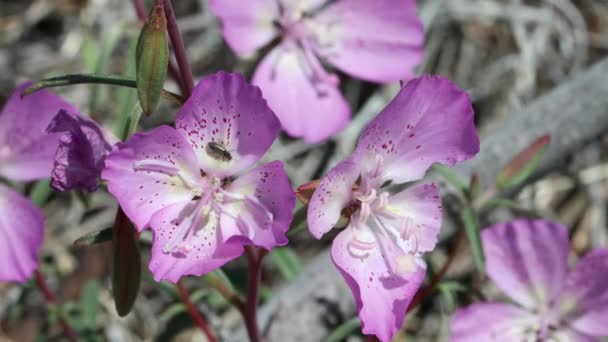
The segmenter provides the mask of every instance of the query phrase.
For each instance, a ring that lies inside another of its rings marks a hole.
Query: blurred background
[[[418,10],[426,32],[425,60],[418,73],[446,75],[471,95],[476,112],[476,121],[482,140],[492,135],[516,113],[521,113],[532,103],[608,56],[608,0],[420,0]],[[71,324],[90,341],[141,341],[146,340],[205,341],[193,325],[173,286],[153,283],[145,266],[142,287],[133,312],[123,319],[116,314],[110,290],[111,249],[108,243],[86,248],[74,248],[73,241],[87,233],[112,225],[116,204],[108,194],[99,190],[85,202],[74,193],[53,194],[43,209],[47,218],[45,242],[42,253],[43,269],[60,300],[65,303]],[[130,0],[0,0],[0,105],[16,85],[27,79],[35,80],[68,73],[91,73],[134,75],[134,47],[140,27]],[[507,195],[518,202],[518,208],[494,210],[481,215],[481,225],[517,215],[541,216],[556,219],[570,227],[574,252],[581,253],[594,246],[607,246],[608,133],[580,138],[585,143],[573,153],[565,151],[562,159]],[[378,85],[340,75],[342,88],[353,109],[354,119],[346,129],[328,142],[313,146],[282,135],[264,159],[284,161],[294,188],[320,176],[350,153],[363,126],[378,113],[398,90],[398,84]],[[196,79],[218,70],[231,70],[251,75],[259,57],[239,61],[222,39],[219,22],[210,14],[205,0],[173,0]],[[61,334],[55,323],[56,312],[48,309],[33,283],[22,285],[0,284],[0,339],[24,341],[59,339]],[[310,298],[317,309],[313,323],[291,316],[289,297],[282,299],[262,317],[273,322],[269,329],[272,340],[280,340],[281,332],[271,332],[285,320],[289,325],[296,339],[316,341],[355,315],[354,302],[338,283],[334,293]],[[263,302],[290,292],[285,286],[306,286],[302,272],[309,272],[332,239],[332,235],[317,243],[304,230],[292,236],[290,247],[277,251],[269,258],[263,276]],[[448,282],[409,317],[398,340],[434,341],[447,340],[449,318],[453,309],[468,300],[452,290]],[[104,86],[81,85],[54,89],[84,112],[111,128],[116,116],[131,110],[137,98],[134,90]],[[200,279],[190,278],[185,281],[198,308],[204,313],[218,335],[226,340],[243,340],[239,314]],[[458,253],[445,278],[478,289],[480,298],[497,292],[476,275],[469,248]],[[141,121],[144,128],[171,122],[177,109],[163,101],[156,114]],[[431,269],[441,267],[452,243],[454,230],[445,229],[438,250],[430,256]],[[245,263],[237,260],[224,270],[238,288],[244,287]],[[458,199],[448,195],[444,198],[448,209],[458,210]],[[146,255],[151,237],[144,234],[140,245]],[[168,78],[166,88],[178,92],[177,86]],[[355,331],[348,341],[363,340]],[[533,129],[544,135],[542,123]],[[586,111],[579,112],[579,120],[585,121]],[[21,189],[30,192],[32,184]]]

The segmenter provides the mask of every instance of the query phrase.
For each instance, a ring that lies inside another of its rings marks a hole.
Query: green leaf
[[[338,326],[325,340],[327,342],[339,342],[344,340],[351,335],[357,330],[361,328],[361,322],[358,317],[354,317]]]
[[[122,34],[124,28],[123,25],[116,25],[112,28],[104,33],[103,41],[96,61],[93,73],[98,74],[105,73],[109,64],[113,51],[117,44]],[[99,103],[103,103],[103,99],[107,96],[107,90],[93,84],[90,100],[90,113],[97,113],[99,109]]]
[[[137,98],[137,94],[136,89],[132,89],[122,87],[117,90],[116,98],[118,99],[118,116],[114,122],[114,132],[117,137],[121,136],[123,132],[125,132],[128,122],[130,114]],[[137,39],[133,38],[130,43],[127,55],[127,67],[125,73],[126,76],[135,80],[136,74],[136,53]]]
[[[137,296],[139,290],[141,279],[141,258],[133,225],[126,216],[123,211],[119,208],[113,229],[113,268],[112,279],[114,300],[117,311],[121,317],[127,315],[131,310]]]
[[[302,265],[299,259],[292,249],[288,247],[284,247],[282,248],[274,248],[270,253],[271,259],[275,264],[278,267],[279,271],[285,280],[289,281],[296,277],[302,270]]]
[[[164,11],[163,1],[157,0],[151,11],[149,16],[141,31],[138,41],[136,50],[137,90],[140,104],[145,114],[148,115],[153,112],[159,101],[160,93],[163,88],[168,66],[168,60],[169,56],[167,31],[167,24]]]
[[[84,327],[91,330],[96,329],[97,325],[97,317],[99,310],[100,306],[98,294],[99,294],[100,286],[99,282],[96,280],[89,280],[82,289],[80,295],[79,303],[80,309],[82,313],[82,323]]]
[[[452,185],[464,195],[467,195],[469,187],[452,169],[444,165],[440,164],[433,164],[432,169],[440,174],[446,181]]]
[[[461,214],[461,218],[464,225],[467,237],[470,243],[472,254],[477,268],[481,275],[484,276],[485,264],[485,257],[482,244],[480,233],[480,229],[477,217],[475,211],[470,207],[466,207]]]
[[[79,238],[73,243],[74,247],[81,248],[96,244],[112,241],[113,237],[113,231],[112,227],[107,228],[92,232],[85,235]]]
[[[484,207],[502,207],[510,209],[521,209],[521,207],[519,204],[512,200],[503,198],[495,198],[490,200],[486,203]]]
[[[545,135],[539,138],[513,158],[500,172],[497,178],[496,184],[500,190],[514,187],[520,184],[528,178],[538,166],[546,148],[550,142],[550,135]]]
[[[50,186],[50,180],[47,179],[36,182],[34,186],[31,191],[30,196],[31,200],[38,206],[40,207],[44,205],[50,196],[52,192],[52,188]]]
[[[466,288],[462,285],[454,281],[444,281],[437,284],[437,288],[444,300],[446,305],[447,311],[451,312],[455,309],[456,305],[454,295],[454,293],[461,292],[465,292]]]

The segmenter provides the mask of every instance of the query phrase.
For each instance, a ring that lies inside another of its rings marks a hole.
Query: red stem
[[[52,304],[57,304],[57,300],[55,296],[48,286],[42,274],[39,270],[36,270],[34,274],[36,283],[47,303],[47,305]],[[77,335],[63,318],[59,317],[59,322],[64,334],[69,340],[74,342],[78,341]]]
[[[168,62],[168,69],[169,75],[178,85],[182,93],[182,94],[186,94],[187,90],[183,82],[180,77],[179,72],[177,68],[170,59]],[[143,22],[147,21],[147,17],[146,10],[144,4],[142,0],[133,0],[133,4],[137,14],[138,19]]]
[[[182,94],[187,98],[190,96],[194,87],[194,83],[190,66],[188,62],[186,52],[180,32],[177,24],[177,20],[170,0],[165,0],[165,14],[167,21],[167,28],[176,59],[179,70],[181,75],[181,79],[186,91]]]
[[[425,299],[430,295],[437,285],[444,277],[456,256],[457,253],[461,246],[464,239],[464,230],[462,230],[455,243],[455,244],[449,253],[448,259],[439,271],[439,272],[434,275],[430,282],[422,291],[418,292],[410,303],[408,307],[406,312],[410,312]]]
[[[209,342],[216,342],[216,340],[210,329],[208,324],[200,313],[196,308],[190,299],[189,293],[180,281],[176,285],[181,298],[194,322],[199,328],[206,336]]]
[[[245,248],[248,260],[248,280],[246,302],[242,313],[246,326],[250,341],[253,342],[260,342],[260,337],[257,319],[257,305],[259,294],[259,285],[261,280],[262,260],[267,251],[257,248],[249,246]]]

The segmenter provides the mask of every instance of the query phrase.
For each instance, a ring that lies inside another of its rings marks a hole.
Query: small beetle
[[[227,162],[232,160],[232,157],[230,152],[223,145],[216,142],[209,142],[206,146],[206,153],[212,158],[221,161]]]

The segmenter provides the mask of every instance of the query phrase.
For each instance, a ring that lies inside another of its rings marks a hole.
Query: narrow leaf
[[[357,330],[361,328],[361,322],[358,317],[354,317],[338,326],[325,340],[327,342],[337,342],[345,340]]]
[[[141,279],[141,258],[133,225],[126,216],[120,207],[117,212],[115,223],[113,229],[113,268],[112,279],[114,300],[117,311],[120,316],[125,316],[130,312],[138,293]]]
[[[302,265],[299,259],[292,249],[288,247],[282,248],[275,248],[271,251],[270,255],[272,260],[285,280],[289,281],[296,277],[300,273],[302,269]]]
[[[528,178],[537,167],[547,146],[550,142],[550,135],[544,135],[538,139],[514,157],[500,172],[497,178],[497,184],[500,189],[510,188],[518,185]]]
[[[92,232],[85,235],[77,239],[73,244],[75,248],[81,248],[101,243],[108,242],[113,240],[113,228],[107,228]]]
[[[97,316],[100,308],[99,297],[100,283],[96,280],[89,280],[82,289],[80,295],[79,303],[80,309],[82,313],[82,324],[84,327],[92,330],[97,328]]]
[[[477,217],[474,211],[471,207],[466,207],[461,214],[461,218],[464,225],[467,237],[470,243],[472,253],[477,269],[483,277],[485,270],[485,257],[482,244],[480,233],[480,229]]]
[[[453,170],[446,166],[441,164],[433,164],[432,169],[440,174],[444,179],[458,190],[463,194],[466,195],[468,192],[469,187],[467,185]]]

